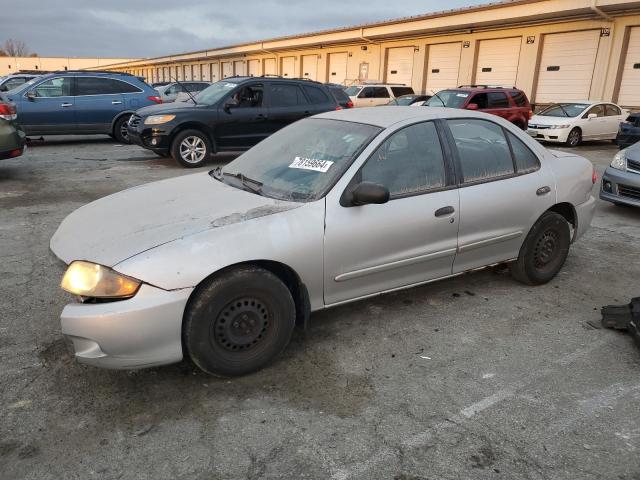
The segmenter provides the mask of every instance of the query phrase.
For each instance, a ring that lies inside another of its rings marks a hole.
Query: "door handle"
[[[445,207],[439,208],[439,209],[435,211],[435,216],[438,217],[446,216],[454,213],[456,211],[455,210],[453,206],[447,206]]]
[[[545,186],[537,189],[536,194],[536,195],[541,196],[548,194],[551,190],[549,186]]]
[[[121,105],[122,103],[122,101],[112,101],[111,104],[114,105]]]
[[[71,103],[63,103],[62,102],[61,107],[65,107],[64,108],[73,106],[73,104]]]

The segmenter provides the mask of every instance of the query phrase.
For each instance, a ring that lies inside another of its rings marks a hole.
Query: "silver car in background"
[[[596,204],[591,192],[596,179],[592,163],[577,155],[548,151],[515,126],[499,117],[482,113],[439,108],[381,107],[330,112],[301,120],[274,134],[223,168],[139,186],[86,205],[66,217],[51,240],[51,250],[68,265],[61,287],[78,296],[79,302],[67,305],[62,313],[62,332],[72,341],[78,361],[109,368],[137,368],[176,362],[188,354],[203,371],[222,376],[241,375],[264,367],[287,346],[296,323],[305,325],[311,312],[461,274],[482,267],[509,261],[514,278],[532,286],[550,281],[563,266],[571,243],[580,237],[590,225]]]
[[[202,81],[187,81],[185,82],[175,82],[162,86],[156,87],[156,89],[160,95],[163,103],[169,103],[180,100],[178,99],[186,100],[190,99],[189,93],[194,96],[211,85],[211,83]]]
[[[626,205],[640,207],[640,141],[627,148],[619,151],[615,156],[609,167],[604,172],[601,184],[600,199],[611,202],[617,205]]]

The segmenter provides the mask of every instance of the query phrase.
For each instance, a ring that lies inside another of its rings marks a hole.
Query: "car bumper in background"
[[[21,156],[24,152],[26,143],[26,136],[24,132],[18,128],[14,122],[8,122],[0,119],[0,160],[14,158]]]
[[[615,203],[620,203],[640,207],[640,174],[631,172],[618,170],[608,166],[603,175],[600,190],[600,199]]]
[[[568,135],[571,130],[570,128],[564,129],[540,129],[528,128],[527,132],[531,137],[542,141],[562,143],[566,142]]]
[[[73,344],[76,358],[79,362],[95,366],[114,369],[128,369],[149,367],[177,362],[183,358],[181,334],[184,309],[192,289],[182,289],[174,291],[167,291],[144,284],[133,298],[127,300],[103,303],[78,303],[66,305],[61,315],[62,332]]]

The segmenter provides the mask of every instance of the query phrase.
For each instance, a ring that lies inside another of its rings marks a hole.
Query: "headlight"
[[[175,118],[175,115],[152,115],[148,117],[147,117],[144,122],[145,125],[156,125],[163,124],[169,122]]]
[[[128,298],[134,296],[140,286],[141,282],[137,280],[118,273],[111,269],[100,265],[82,261],[74,261],[68,267],[63,277],[61,284],[62,289],[73,294],[85,297],[110,298]]]
[[[620,170],[626,170],[627,165],[626,156],[626,150],[628,149],[624,149],[620,151],[614,156],[613,160],[610,165],[613,168]]]
[[[554,129],[565,129],[570,127],[570,125],[553,125],[549,128]]]

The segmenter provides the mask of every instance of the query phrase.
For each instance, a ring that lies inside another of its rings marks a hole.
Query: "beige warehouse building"
[[[514,85],[525,91],[533,103],[542,104],[552,102],[590,99],[615,101],[626,107],[640,108],[640,1],[620,0],[511,0],[473,7],[439,12],[387,21],[162,57],[119,63],[110,68],[145,76],[149,82],[192,79],[214,81],[235,75],[279,75],[290,78],[299,77],[347,85],[367,80],[402,83],[412,86],[415,91],[439,90],[464,84]]]
[[[0,76],[16,73],[23,71],[54,71],[75,70],[100,67],[116,63],[131,62],[138,59],[124,58],[88,58],[66,57],[0,57]]]

